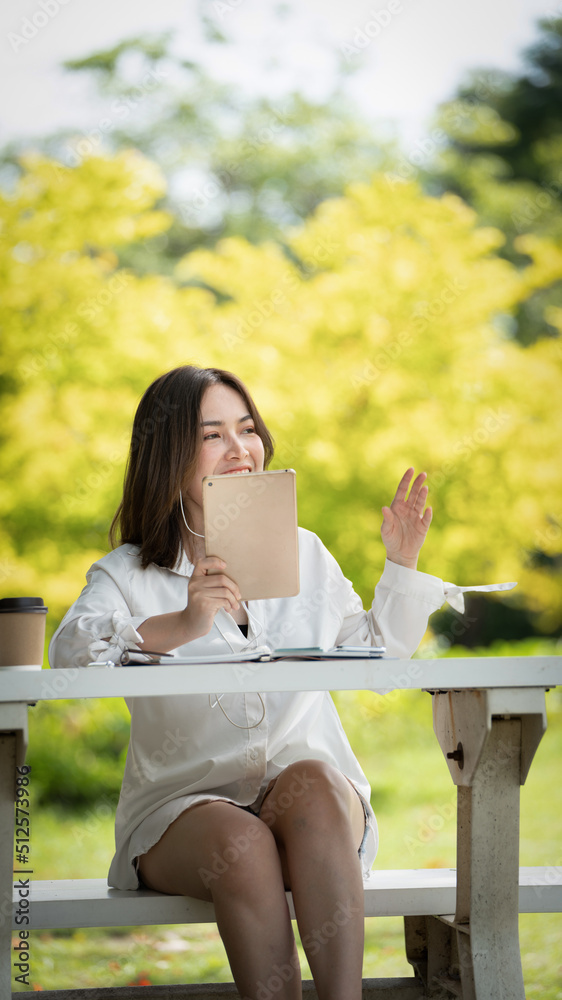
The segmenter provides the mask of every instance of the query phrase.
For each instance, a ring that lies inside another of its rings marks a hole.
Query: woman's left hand
[[[381,527],[381,535],[389,560],[416,570],[418,555],[428,531],[432,517],[431,506],[424,510],[429,488],[425,485],[426,473],[422,472],[415,479],[407,496],[408,488],[414,474],[414,468],[409,468],[402,478],[390,507],[382,507],[383,523]]]

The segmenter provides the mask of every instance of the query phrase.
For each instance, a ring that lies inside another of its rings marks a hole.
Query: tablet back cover
[[[203,499],[206,555],[218,556],[226,562],[226,574],[236,582],[244,600],[263,599],[293,596],[299,593],[299,575],[296,485],[296,474],[294,470],[274,470],[265,472],[206,477],[203,481]]]

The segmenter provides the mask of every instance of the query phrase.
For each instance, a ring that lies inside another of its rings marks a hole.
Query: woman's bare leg
[[[139,859],[140,873],[145,885],[156,890],[177,895],[186,895],[214,901],[217,922],[238,991],[244,1000],[251,1000],[271,994],[278,1000],[301,1000],[301,977],[293,931],[286,901],[280,858],[274,837],[262,820],[229,803],[215,801],[195,806],[181,814],[171,825],[158,843]]]
[[[313,976],[319,1000],[360,1000],[362,993],[362,973],[364,942],[364,912],[362,872],[357,852],[364,833],[364,812],[357,793],[346,778],[334,768],[320,761],[306,760],[287,767],[278,778],[264,802],[260,815],[275,836],[279,850],[285,882],[291,889],[301,938]]]

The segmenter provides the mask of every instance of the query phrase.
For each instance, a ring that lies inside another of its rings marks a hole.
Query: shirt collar
[[[188,558],[182,545],[180,546],[175,564],[171,569],[171,571],[183,576],[191,576],[194,568],[194,564]]]
[[[182,546],[180,546],[175,564],[171,567],[170,571],[183,576],[191,576],[194,568],[194,564],[190,562]],[[127,550],[129,555],[138,556],[140,552],[140,546],[136,545]]]

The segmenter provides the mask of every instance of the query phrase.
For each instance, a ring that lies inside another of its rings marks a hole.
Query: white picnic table
[[[6,918],[6,900],[12,901],[14,822],[14,795],[16,767],[25,763],[28,706],[44,700],[202,694],[308,690],[425,690],[432,694],[434,729],[457,790],[457,881],[455,913],[427,916],[437,924],[425,924],[422,938],[419,924],[406,927],[406,954],[422,978],[469,1000],[525,1000],[518,936],[519,852],[519,793],[546,727],[545,691],[562,683],[562,658],[554,656],[465,658],[293,661],[204,664],[197,666],[152,666],[51,670],[0,669],[0,1000],[11,998],[11,920]],[[460,984],[446,975],[447,960],[460,970]]]

